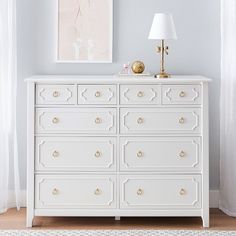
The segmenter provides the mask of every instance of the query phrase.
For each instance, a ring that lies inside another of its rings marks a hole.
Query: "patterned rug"
[[[3,231],[5,230],[1,231],[0,232],[0,236],[236,236],[236,231],[186,231],[182,230],[184,231],[154,230],[94,230],[96,231],[88,230],[82,230],[78,231],[74,230],[68,230],[62,231],[52,230],[48,231],[42,230],[11,230]]]

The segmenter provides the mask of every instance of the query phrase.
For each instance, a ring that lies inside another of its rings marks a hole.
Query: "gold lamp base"
[[[171,77],[171,75],[164,72],[162,73],[157,74],[153,77],[160,79],[166,79]]]

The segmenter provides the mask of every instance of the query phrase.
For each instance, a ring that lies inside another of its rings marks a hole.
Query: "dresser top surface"
[[[170,78],[166,79],[158,79],[153,77],[155,76],[140,76],[142,75],[137,76],[129,75],[131,76],[109,75],[35,75],[24,80],[27,82],[44,83],[59,83],[57,82],[64,83],[76,83],[80,82],[85,83],[151,83],[158,84],[181,83],[194,83],[209,82],[212,80],[206,77],[194,75],[175,75]]]

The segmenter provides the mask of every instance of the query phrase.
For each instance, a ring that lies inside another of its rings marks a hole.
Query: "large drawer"
[[[200,138],[196,137],[126,137],[120,139],[120,151],[121,149],[120,167],[121,171],[183,171],[200,171],[202,162],[201,157],[201,142]]]
[[[55,208],[59,209],[72,208],[90,208],[94,209],[99,208],[116,208],[116,195],[115,191],[116,185],[116,177],[111,175],[112,176],[103,176],[99,175],[93,176],[66,175],[65,175],[36,175],[35,182],[35,208],[44,208],[48,209]]]
[[[201,175],[194,175],[190,176],[180,175],[147,176],[141,175],[131,176],[125,175],[120,177],[120,207],[124,209],[132,208],[139,209],[180,209],[201,208]]]
[[[120,129],[122,133],[132,134],[133,133],[148,133],[146,134],[153,133],[200,133],[201,129],[201,109],[199,108],[194,109],[194,108],[148,108],[121,108],[120,115],[121,125]]]
[[[81,171],[116,171],[116,138],[107,138],[91,137],[87,138],[69,137],[36,137],[36,152],[35,169],[38,171],[68,171],[72,170]]]
[[[108,109],[100,108],[94,108],[90,109],[86,108],[37,108],[36,111],[36,133],[85,133],[85,134],[89,133],[112,134],[116,133],[116,109],[112,108],[106,108]]]
[[[78,85],[78,104],[116,104],[116,85]]]
[[[36,86],[36,104],[43,105],[69,105],[76,104],[76,89],[75,85],[55,85],[39,84],[37,85]]]

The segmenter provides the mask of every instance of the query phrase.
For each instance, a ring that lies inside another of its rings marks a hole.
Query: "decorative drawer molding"
[[[35,186],[35,206],[37,209],[44,208],[48,209],[55,208],[59,209],[80,208],[90,208],[94,209],[101,208],[107,209],[108,208],[116,208],[116,196],[115,192],[116,184],[116,177],[111,175],[112,176],[104,176],[98,175],[94,176],[66,175],[36,175]]]
[[[36,104],[41,105],[71,105],[76,104],[76,93],[75,86],[73,85],[43,85],[39,84],[41,85],[36,85]]]
[[[120,187],[121,191],[120,196],[120,203],[122,209],[129,208],[144,209],[142,208],[151,209],[176,209],[201,208],[201,176],[199,175],[188,176],[182,175],[159,175],[151,176],[135,175],[129,176],[125,175],[120,177]]]
[[[71,137],[36,137],[36,154],[35,167],[37,171],[104,171],[116,171],[116,139],[111,137],[110,138],[92,137],[87,138]]]
[[[121,171],[179,171],[184,172],[188,171],[192,172],[201,170],[202,161],[201,158],[201,142],[200,138],[196,137],[129,137],[123,137],[120,141],[120,148],[121,152],[120,157],[120,167]]]

